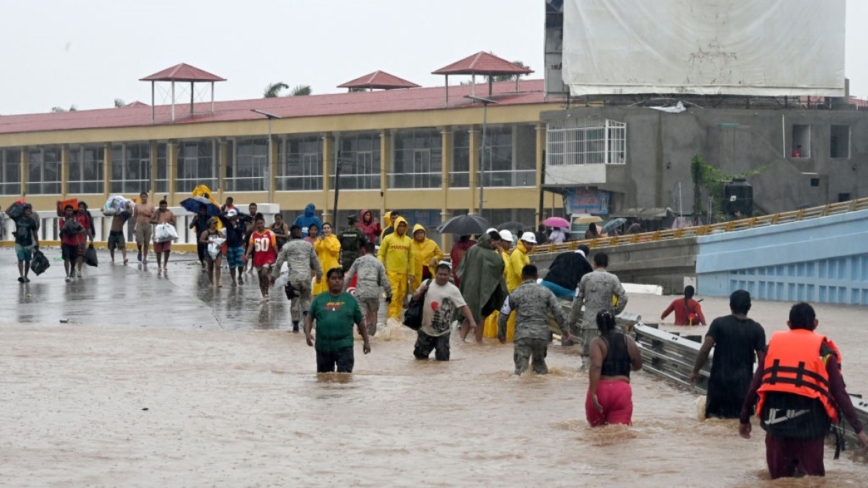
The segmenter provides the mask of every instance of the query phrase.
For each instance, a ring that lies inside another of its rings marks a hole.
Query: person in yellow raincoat
[[[531,263],[528,255],[536,244],[536,239],[534,234],[530,232],[526,232],[521,235],[520,239],[510,256],[510,263],[508,268],[507,285],[508,292],[510,293],[522,283],[522,271],[525,266]],[[507,326],[507,341],[511,342],[515,331],[515,315],[513,314],[509,319]]]
[[[339,259],[341,247],[339,241],[332,231],[332,225],[327,222],[322,224],[322,233],[317,239],[313,245],[322,268],[326,272],[329,270],[340,266]],[[322,279],[320,283],[316,283],[313,289],[313,295],[314,297],[323,292],[328,291],[328,282]]]
[[[413,234],[412,249],[415,261],[414,280],[409,291],[412,294],[419,288],[425,279],[434,279],[437,266],[444,256],[442,251],[435,241],[427,238],[427,233],[424,227],[420,224],[416,224],[413,229]]]
[[[508,278],[509,271],[511,266],[510,259],[510,253],[513,247],[513,234],[508,230],[498,231],[502,238],[501,247],[497,252],[502,256],[504,264],[504,279]],[[499,311],[495,311],[485,319],[483,337],[488,338],[497,338],[498,330],[497,322],[499,315]],[[507,340],[511,341],[514,334],[514,320],[513,327],[507,330]]]
[[[388,307],[388,318],[393,318],[400,321],[402,315],[405,298],[407,294],[409,282],[415,282],[414,274],[416,267],[415,259],[412,250],[412,240],[407,235],[408,225],[406,220],[399,216],[392,223],[396,231],[385,236],[382,240],[378,254],[378,259],[383,263],[386,270],[387,278],[392,288],[392,300]]]

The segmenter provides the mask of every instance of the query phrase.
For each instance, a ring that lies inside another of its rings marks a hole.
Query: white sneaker
[[[68,276],[65,279],[65,280],[67,283],[72,281],[72,277]]]

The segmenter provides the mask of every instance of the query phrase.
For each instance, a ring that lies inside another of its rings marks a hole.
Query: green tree
[[[114,100],[114,107],[116,108],[120,108],[125,106],[126,105],[124,101],[125,100],[119,99],[121,98],[117,98],[115,99]]]
[[[280,96],[280,92],[286,89],[290,89],[288,85],[282,82],[275,82],[277,83],[272,83],[266,86],[263,96],[265,98],[274,98]]]
[[[496,82],[509,81],[513,81],[524,75],[496,75],[492,77],[492,81]],[[529,68],[521,61],[513,61],[513,64],[517,65],[523,68]]]
[[[62,107],[56,106],[51,109],[51,112],[56,113],[70,112],[74,112],[77,111],[77,107],[73,104],[67,109],[66,109]]]
[[[312,94],[312,89],[310,85],[296,85],[291,91],[290,96],[308,96]]]
[[[769,165],[764,165],[750,171],[738,174],[730,175],[705,162],[704,158],[697,154],[691,159],[691,175],[694,187],[694,216],[701,215],[707,210],[703,208],[703,197],[710,197],[716,208],[712,209],[717,217],[724,216],[723,210],[725,205],[725,185],[734,179],[743,178],[743,179],[760,174],[768,169]]]

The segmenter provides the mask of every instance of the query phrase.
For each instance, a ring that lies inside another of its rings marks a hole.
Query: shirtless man
[[[172,240],[161,242],[154,242],[153,248],[158,264],[158,276],[161,271],[167,275],[167,266],[171,248]],[[176,226],[176,219],[172,211],[168,209],[166,200],[159,201],[159,207],[156,212],[156,216],[154,222],[156,224],[171,224],[173,227]]]
[[[148,203],[148,193],[143,191],[140,195],[142,201],[135,205],[133,217],[135,226],[134,229],[138,251],[138,261],[146,265],[149,248],[152,236],[152,228],[151,224],[156,216],[154,206]],[[144,247],[144,253],[142,252]]]
[[[112,218],[109,237],[108,238],[108,248],[110,252],[111,262],[115,263],[115,250],[118,249],[121,251],[124,265],[128,263],[126,248],[125,235],[124,227],[127,221],[131,216],[131,210],[128,203],[122,211],[115,214]]]

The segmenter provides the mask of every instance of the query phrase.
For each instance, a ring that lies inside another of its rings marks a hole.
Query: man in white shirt
[[[472,314],[458,288],[448,281],[452,270],[448,264],[442,263],[436,267],[435,281],[425,280],[413,296],[413,300],[418,300],[425,294],[423,308],[422,323],[414,349],[414,356],[418,359],[428,359],[431,352],[435,349],[435,359],[439,361],[448,361],[450,357],[450,326],[454,312],[458,309],[462,310],[463,315],[469,320],[471,328],[477,327]]]

